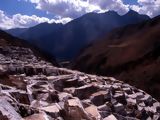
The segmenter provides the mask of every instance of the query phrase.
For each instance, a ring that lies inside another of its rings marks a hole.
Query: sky
[[[24,28],[31,27],[44,22],[53,23],[62,23],[64,24],[87,13],[91,12],[95,12],[100,13],[106,12],[109,10],[113,10],[117,12],[117,13],[121,15],[125,14],[131,9],[136,11],[140,14],[145,14],[151,17],[156,17],[154,16],[160,15],[160,0],[1,0],[0,3],[0,29]]]

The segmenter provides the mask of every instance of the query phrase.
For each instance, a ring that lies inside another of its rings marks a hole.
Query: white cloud
[[[150,17],[154,17],[160,14],[160,0],[138,0],[137,3],[138,1],[139,5],[136,5],[130,6],[132,9],[140,13],[141,14],[146,14],[150,16]]]
[[[146,14],[152,17],[153,17],[160,14],[160,0],[137,0],[138,5],[125,5],[123,2],[123,0],[24,0],[26,1],[30,1],[30,2],[35,4],[37,9],[45,11],[49,13],[51,13],[59,17],[59,16],[63,18],[64,17],[69,17],[74,19],[75,18],[79,17],[84,14],[90,12],[96,11],[97,12],[102,12],[110,10],[112,10],[116,11],[120,14],[125,14],[130,8],[140,13],[141,14]]]
[[[67,17],[76,18],[88,12],[91,12],[96,10],[100,11],[100,8],[98,6],[90,4],[88,0],[31,0],[29,1],[36,4],[36,8],[42,10],[47,11],[47,12],[55,14],[57,16],[63,17]]]
[[[3,12],[5,11],[0,10],[0,28],[3,29],[19,28],[31,27],[32,26],[36,25],[40,23],[46,22],[51,23],[66,23],[72,20],[70,19],[72,18],[54,19],[49,19],[45,17],[39,17],[35,15],[30,16],[26,15],[16,14],[10,17]]]
[[[3,11],[0,10],[0,28],[6,29],[10,28],[23,27],[29,27],[43,22],[47,22],[52,23],[52,22],[59,23],[66,23],[68,22],[89,12],[99,12],[97,13],[104,12],[109,10],[113,10],[117,12],[122,15],[123,14],[125,14],[130,8],[140,13],[141,14],[146,14],[152,17],[153,17],[160,14],[160,0],[139,0],[137,1],[138,5],[125,5],[122,0],[20,0],[18,1],[23,1],[30,2],[34,4],[35,4],[36,8],[37,9],[45,11],[47,13],[55,15],[55,18],[57,19],[49,19],[45,17],[39,17],[35,15],[30,16],[26,15],[16,14],[12,16],[10,16],[6,15]]]
[[[72,19],[68,17],[64,18],[60,18],[56,20],[52,19],[52,21],[51,19],[49,23],[54,23],[52,22],[57,23],[61,23],[65,24],[71,21]]]
[[[128,5],[124,5],[122,1],[123,0],[26,0],[29,1],[32,3],[36,4],[36,8],[40,10],[46,11],[47,13],[51,13],[59,17],[68,17],[73,18],[73,19],[81,16],[89,12],[102,12],[110,10],[112,10],[116,11],[120,14],[125,14],[129,9],[128,10]]]
[[[125,5],[122,1],[123,0],[90,0],[88,1],[92,4],[99,5],[101,9],[106,10],[113,10],[119,13],[120,14],[126,14],[124,13],[128,12],[129,8],[129,5]]]
[[[8,17],[6,16],[4,12],[0,10],[0,28],[4,29],[11,28],[9,27],[13,25],[13,21]]]

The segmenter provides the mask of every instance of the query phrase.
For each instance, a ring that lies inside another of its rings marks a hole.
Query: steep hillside
[[[23,40],[10,35],[10,34],[7,33],[1,30],[0,31],[0,40],[1,40],[0,42],[2,43],[0,43],[3,47],[3,45],[6,46],[15,46],[20,47],[22,46],[26,48],[26,49],[30,49],[32,50],[34,55],[42,58],[45,60],[49,61],[53,63],[53,65],[58,66],[59,66],[54,57],[53,55],[51,58],[51,55],[47,55],[49,54],[39,49],[33,45],[28,43],[29,42],[26,42]],[[23,59],[23,56],[22,57]]]
[[[50,63],[44,60],[40,56],[36,56],[32,50],[24,45],[26,45],[20,41],[15,39],[4,32],[0,32],[0,120],[136,120],[138,119],[145,120],[149,119],[158,120],[160,119],[160,103],[147,93],[143,91],[111,77],[100,77],[95,75],[91,75],[83,73],[62,68],[58,68],[54,66]]]
[[[44,51],[52,55],[55,55],[57,59],[62,61],[65,60],[70,60],[74,58],[79,52],[80,50],[94,40],[102,36],[110,31],[115,28],[123,26],[128,24],[132,24],[140,22],[149,19],[149,17],[145,15],[141,15],[136,12],[131,10],[126,14],[122,16],[118,15],[115,11],[111,11],[104,13],[99,14],[95,13],[89,13],[68,23],[68,24],[63,25],[59,24],[52,24],[50,25],[46,23],[41,24],[31,28],[26,31],[20,35],[18,36],[21,38],[25,39],[35,45],[42,49]]]
[[[60,24],[52,23],[53,24],[46,23],[43,23],[39,24],[33,27],[27,29],[29,30],[22,32],[19,36],[19,37],[29,41],[32,42],[34,42],[34,40],[42,40],[42,37],[49,35],[57,31],[63,27],[63,24],[59,23]],[[46,39],[43,39],[43,41],[46,41]]]
[[[74,62],[73,68],[76,69],[90,73],[95,73],[100,75],[104,75],[113,76],[124,81],[136,86],[137,87],[142,89],[153,95],[155,97],[160,100],[160,93],[159,95],[160,87],[160,73],[159,75],[160,67],[160,58],[159,60],[160,52],[160,16],[157,17],[142,23],[134,25],[129,25],[125,27],[119,28],[114,30],[108,35],[101,40],[101,42],[98,41],[92,44],[85,49],[83,51],[79,56]]]
[[[6,30],[6,32],[16,37],[17,35],[17,37],[21,35],[23,33],[29,29],[27,28],[16,28],[12,29]]]

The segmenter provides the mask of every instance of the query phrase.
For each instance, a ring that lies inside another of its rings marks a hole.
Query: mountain
[[[109,34],[108,34],[102,39],[97,41],[85,48],[81,54],[77,57],[73,63],[72,67],[85,72],[90,73],[101,75],[113,76],[118,79],[122,80],[146,91],[152,95],[156,98],[160,100],[160,93],[159,95],[160,87],[160,73],[159,75],[160,67],[160,33],[160,16],[159,16],[152,19],[138,24],[125,26],[114,30]]]
[[[129,24],[133,24],[146,20],[150,19],[148,16],[144,15],[140,15],[136,12],[131,10],[126,14],[122,16],[118,15],[115,11],[111,11],[104,13],[99,14],[97,13],[89,13],[68,23],[64,25],[58,24],[53,24],[53,26],[46,23],[45,24],[41,24],[37,26],[30,28],[26,31],[17,37],[19,37],[25,39],[33,44],[37,46],[44,51],[50,54],[55,56],[58,60],[70,60],[74,58],[80,51],[83,48],[96,39],[99,38],[113,29],[119,27]]]
[[[43,23],[39,24],[35,26],[30,28],[26,31],[21,34],[20,37],[21,38],[28,40],[31,40],[33,43],[33,40],[39,40],[40,38],[40,41],[42,37],[45,36],[46,36],[55,32],[63,27],[63,24],[59,23],[60,24],[52,23],[53,24],[46,23]]]
[[[50,56],[45,52],[44,52],[33,45],[32,45],[27,42],[23,40],[10,35],[10,34],[7,33],[1,30],[0,31],[0,42],[1,46],[7,46],[5,45],[10,46],[16,46],[17,48],[22,46],[26,48],[24,49],[28,49],[26,50],[28,51],[32,50],[34,55],[39,57],[39,56],[45,60],[49,61],[53,63],[53,65],[58,66],[60,65],[57,63],[55,58],[54,57],[53,55],[52,57]],[[5,53],[5,49],[3,52],[2,50],[0,51]],[[23,58],[22,54],[21,57]]]
[[[11,29],[4,31],[16,37],[17,35],[17,37],[21,35],[23,33],[29,29],[27,28],[13,28],[15,29]]]
[[[136,119],[146,120],[151,119],[156,120],[160,119],[160,112],[159,114],[160,103],[150,95],[143,91],[111,77],[105,77],[93,75],[86,74],[84,73],[63,68],[59,68],[54,66],[49,62],[45,60],[29,47],[25,43],[18,39],[9,35],[2,31],[0,31],[0,120],[138,120]]]

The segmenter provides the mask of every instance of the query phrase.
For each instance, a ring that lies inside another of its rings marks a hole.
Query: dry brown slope
[[[102,75],[107,75],[114,76],[118,79],[119,79],[123,80],[144,90],[151,94],[155,97],[160,100],[160,95],[158,91],[160,91],[160,71],[160,61],[159,57],[160,53],[160,16],[157,17],[151,20],[138,24],[134,25],[130,25],[122,28],[119,28],[111,32],[109,36],[106,37],[100,42],[95,43],[86,48],[74,62],[73,68],[78,69],[82,71],[90,73],[94,73]]]

